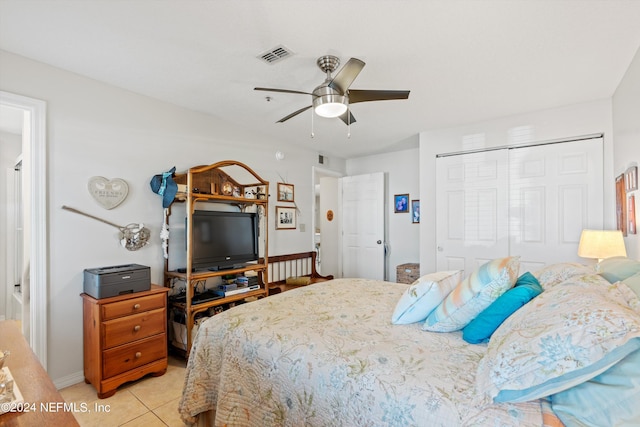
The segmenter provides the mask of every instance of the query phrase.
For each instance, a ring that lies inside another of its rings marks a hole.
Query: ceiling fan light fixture
[[[326,95],[314,98],[313,103],[315,113],[321,117],[330,118],[339,117],[347,111],[348,107],[348,101],[345,96],[334,94]]]

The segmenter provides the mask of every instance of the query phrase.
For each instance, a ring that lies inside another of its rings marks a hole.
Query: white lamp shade
[[[626,256],[626,251],[622,232],[618,230],[590,230],[586,229],[582,231],[578,249],[578,256],[585,258],[594,258],[600,260],[617,256]]]

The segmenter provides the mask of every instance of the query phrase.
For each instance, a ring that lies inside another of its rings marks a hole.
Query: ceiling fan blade
[[[351,114],[350,110],[348,110],[340,116],[338,117],[347,125],[355,123],[356,121],[355,117]],[[348,115],[350,115],[350,118],[348,118]]]
[[[277,123],[281,123],[286,121],[299,114],[311,108],[312,106],[313,105],[309,105],[309,106],[302,108],[288,115],[277,121]]]
[[[410,91],[406,90],[349,90],[349,102],[350,104],[362,102],[388,100],[397,100],[408,99]]]
[[[255,87],[254,90],[259,91],[279,92],[284,93],[290,93],[299,94],[312,95],[313,97],[313,94],[306,92],[299,91],[293,90],[283,89],[271,88]]]
[[[351,58],[334,77],[328,86],[340,92],[343,96],[352,83],[362,70],[365,65],[364,62],[356,58]]]

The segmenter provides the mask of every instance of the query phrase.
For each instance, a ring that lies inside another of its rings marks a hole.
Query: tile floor
[[[186,362],[183,358],[169,356],[169,362],[167,372],[159,377],[147,376],[137,381],[126,384],[120,387],[114,395],[106,399],[99,399],[93,386],[83,382],[59,390],[66,402],[74,402],[79,405],[85,403],[92,413],[77,412],[73,414],[81,427],[120,427],[180,427],[184,427],[177,410],[183,384]],[[95,412],[96,405],[106,410],[102,412]]]

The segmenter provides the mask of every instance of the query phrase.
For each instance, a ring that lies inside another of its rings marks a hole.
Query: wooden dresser
[[[96,388],[99,399],[112,396],[120,385],[140,378],[148,374],[159,376],[165,374],[167,367],[167,298],[168,288],[151,285],[151,290],[108,298],[96,299],[83,293],[84,342],[84,370],[85,382],[92,384]]]

